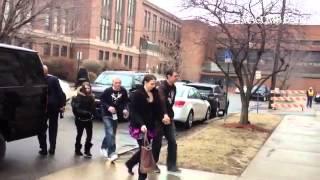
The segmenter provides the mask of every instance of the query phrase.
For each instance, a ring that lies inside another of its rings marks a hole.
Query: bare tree
[[[262,78],[258,80],[255,79],[255,75],[261,65],[263,55],[268,49],[272,49],[279,36],[276,36],[278,31],[278,26],[281,22],[281,13],[287,13],[282,11],[282,1],[248,0],[250,1],[226,0],[189,0],[184,4],[186,8],[197,9],[199,14],[203,14],[197,18],[211,25],[216,25],[216,35],[215,40],[220,48],[226,49],[230,51],[232,55],[232,68],[236,76],[236,80],[231,80],[240,91],[242,107],[240,120],[239,124],[249,124],[248,111],[250,100],[253,88],[256,86],[255,90],[258,90],[261,85],[263,84],[274,75],[287,70],[289,66],[285,59],[279,58],[278,66],[271,72],[264,72]],[[219,61],[218,57],[209,57],[210,60],[215,62],[228,80],[230,76],[227,71],[224,62]],[[244,91],[244,86],[247,86],[247,92]]]
[[[0,0],[1,7],[0,12],[0,42],[10,42],[11,38],[28,25],[31,25],[31,22],[35,20],[38,16],[46,12],[50,8],[54,6],[58,1],[50,0]]]
[[[166,57],[169,60],[168,65],[171,68],[173,68],[181,73],[182,69],[182,63],[183,63],[181,58],[180,49],[180,42],[178,42],[170,46],[165,50],[167,50]]]

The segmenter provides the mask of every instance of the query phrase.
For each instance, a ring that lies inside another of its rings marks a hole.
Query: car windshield
[[[176,97],[183,97],[184,92],[186,92],[184,91],[187,89],[182,86],[175,86],[177,87],[176,90],[177,88]]]
[[[204,96],[209,96],[207,95],[212,94],[212,88],[208,87],[198,86],[191,86],[194,87],[197,89],[198,89],[199,93]]]
[[[114,78],[120,78],[122,86],[127,87],[131,87],[132,85],[133,80],[133,76],[128,75],[124,74],[114,74],[104,73],[100,75],[99,75],[95,82],[96,84],[107,85],[111,86]]]
[[[265,92],[265,88],[266,87],[262,86],[256,91],[259,92]],[[258,86],[254,86],[252,90],[252,92],[255,92]]]

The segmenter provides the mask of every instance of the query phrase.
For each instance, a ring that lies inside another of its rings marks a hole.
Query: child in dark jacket
[[[93,144],[91,143],[92,135],[92,128],[93,130],[92,120],[94,116],[95,110],[95,102],[94,97],[91,91],[91,87],[89,83],[85,82],[86,83],[83,83],[78,92],[77,96],[73,98],[71,103],[73,112],[75,117],[75,124],[77,129],[77,133],[75,147],[75,154],[78,156],[82,156],[81,147],[82,149],[81,139],[84,129],[86,130],[87,138],[86,136],[85,148],[85,152],[84,150],[85,157],[90,158],[92,157],[90,150]]]

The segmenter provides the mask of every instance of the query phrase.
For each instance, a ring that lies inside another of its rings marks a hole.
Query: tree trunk
[[[241,110],[240,121],[239,123],[243,125],[244,125],[251,123],[249,121],[249,102],[248,98],[244,95],[241,95],[241,101],[242,105]]]
[[[283,36],[283,32],[285,16],[286,6],[286,0],[282,0],[281,20],[281,21],[280,25],[279,23],[277,38],[278,37],[276,41],[275,57],[274,61],[273,72],[271,80],[271,90],[275,90],[277,79],[277,74],[275,73],[279,68],[280,50],[281,40],[282,42]],[[271,106],[273,102],[271,99],[269,102],[269,109],[273,108]]]

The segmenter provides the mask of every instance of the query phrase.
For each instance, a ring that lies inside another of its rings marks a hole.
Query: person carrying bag
[[[144,180],[147,178],[147,174],[154,171],[156,168],[151,145],[151,140],[155,137],[156,133],[156,127],[157,121],[160,122],[163,115],[161,108],[160,99],[157,89],[155,88],[156,84],[156,80],[155,76],[149,74],[144,76],[143,83],[144,86],[137,89],[130,97],[131,101],[130,106],[130,122],[129,131],[131,136],[136,139],[139,146],[139,150],[124,164],[127,166],[129,174],[133,175],[132,169],[135,165],[139,163],[139,180]]]
[[[141,148],[140,157],[140,172],[145,174],[153,172],[156,170],[156,164],[153,156],[152,149],[152,145],[148,139],[147,134],[146,132],[144,135],[144,137],[143,144]]]

